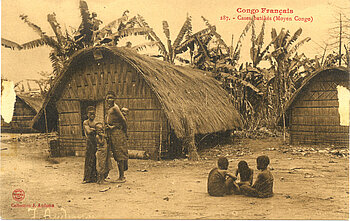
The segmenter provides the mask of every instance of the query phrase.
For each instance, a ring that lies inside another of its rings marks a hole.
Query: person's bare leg
[[[124,176],[124,161],[119,161],[118,163],[117,161],[119,172],[119,177],[117,181],[118,182],[125,182],[126,180]]]

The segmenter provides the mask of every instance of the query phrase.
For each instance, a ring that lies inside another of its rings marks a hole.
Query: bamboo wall
[[[14,114],[11,123],[6,123],[3,119],[1,116],[1,131],[4,132],[36,132],[31,126],[32,120],[36,114],[36,112],[28,105],[23,101],[16,96],[16,100],[14,110]]]
[[[166,146],[169,128],[168,124],[157,98],[140,74],[130,65],[111,54],[103,54],[103,59],[96,62],[91,53],[84,56],[76,66],[67,73],[71,76],[66,85],[60,98],[56,104],[59,116],[58,129],[60,145],[66,150],[67,154],[74,152],[77,155],[83,155],[85,148],[85,139],[82,132],[82,121],[86,119],[82,114],[82,106],[86,106],[86,103],[94,103],[97,108],[96,119],[103,119],[102,112],[104,112],[104,102],[105,96],[108,91],[114,91],[117,97],[116,102],[120,108],[125,107],[129,108],[129,114],[127,118],[129,141],[129,149],[147,151],[153,158],[157,157],[160,146],[160,140],[162,140],[162,144]]]
[[[311,80],[310,84],[305,89],[296,99],[291,109],[291,113],[290,117],[291,121],[290,136],[290,144],[331,144],[343,146],[349,146],[349,126],[340,126],[340,118],[338,110],[339,104],[338,100],[337,85],[349,85],[349,76],[343,75],[330,74],[329,72],[325,72]]]

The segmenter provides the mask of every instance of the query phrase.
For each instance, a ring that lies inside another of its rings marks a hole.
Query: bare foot
[[[126,182],[126,178],[124,176],[123,178],[119,178],[114,182],[119,183],[125,183]]]
[[[105,184],[107,182],[105,180],[101,180],[96,183],[100,184]]]

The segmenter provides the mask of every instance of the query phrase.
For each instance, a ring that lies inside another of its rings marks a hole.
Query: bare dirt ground
[[[82,184],[84,157],[68,157],[56,158],[58,165],[47,160],[47,147],[44,136],[32,135],[23,136],[18,140],[18,135],[2,134],[1,153],[1,218],[6,219],[29,219],[33,218],[70,219],[101,219],[105,218],[114,219],[349,219],[349,161],[348,154],[340,154],[339,150],[329,147],[323,147],[318,149],[283,146],[280,138],[250,139],[236,140],[235,144],[200,151],[202,160],[198,162],[191,162],[185,159],[157,161],[129,159],[129,169],[126,173],[127,183],[119,184],[110,182],[104,185],[92,184]],[[216,160],[218,156],[226,156],[230,161],[230,170],[234,171],[239,161],[245,159],[254,171],[254,181],[257,174],[255,159],[262,154],[268,155],[271,160],[270,167],[275,178],[274,187],[274,197],[266,199],[259,199],[236,195],[221,197],[210,197],[207,193],[207,177],[210,170],[216,166]],[[16,202],[12,197],[12,192],[16,189],[22,189],[25,193],[24,201]],[[110,181],[117,179],[117,170],[113,169],[110,174]],[[52,207],[38,207],[39,203],[54,206]]]

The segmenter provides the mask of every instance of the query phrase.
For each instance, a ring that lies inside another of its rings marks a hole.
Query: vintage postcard
[[[288,1],[284,0],[261,1],[159,0],[50,0],[6,0],[1,2],[1,90],[0,215],[2,219],[187,219],[272,220],[323,219],[340,220],[349,219],[349,119],[350,89],[349,83],[350,39],[350,2],[339,0]]]

